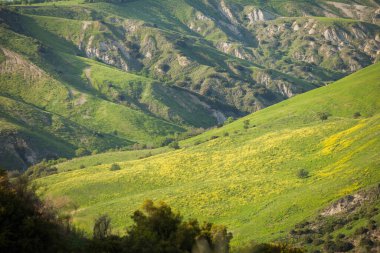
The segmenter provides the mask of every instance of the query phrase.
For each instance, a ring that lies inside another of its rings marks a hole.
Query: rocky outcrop
[[[373,23],[376,24],[380,24],[380,19],[378,15],[377,15],[380,11],[380,6],[376,7],[370,6],[366,6],[358,4],[352,3],[352,4],[333,1],[329,1],[325,4],[328,6],[329,5],[334,7],[338,9],[341,13],[343,17],[351,18]]]
[[[229,21],[233,24],[237,24],[238,22],[237,18],[236,18],[234,13],[230,7],[226,4],[225,0],[221,0],[220,2],[219,9]]]
[[[322,217],[323,216],[330,216],[340,214],[348,213],[353,211],[360,207],[365,203],[370,201],[374,201],[380,198],[380,184],[379,186],[374,188],[370,190],[362,190],[352,195],[348,195],[338,200],[321,212]]]
[[[250,24],[252,24],[256,22],[272,20],[276,19],[276,15],[272,13],[265,10],[263,10],[259,8],[254,8],[248,8],[246,11],[246,15],[248,19]]]
[[[117,67],[126,71],[135,70],[139,70],[141,67],[139,63],[136,59],[132,57],[130,52],[127,49],[125,45],[123,45],[117,41],[104,40],[98,42],[94,42],[94,36],[91,36],[88,41],[88,42],[84,48],[79,48],[85,51],[87,57],[92,58],[96,58],[110,65]]]

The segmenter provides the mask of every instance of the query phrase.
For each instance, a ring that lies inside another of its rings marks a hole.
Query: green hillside
[[[0,165],[9,169],[23,170],[45,158],[72,157],[79,148],[87,152],[101,152],[116,148],[129,150],[134,143],[156,147],[166,144],[168,139],[220,125],[229,117],[238,118],[289,98],[332,82],[371,64],[378,60],[380,30],[376,13],[377,4],[371,1],[341,1],[337,2],[317,1],[293,1],[193,0],[140,0],[136,1],[64,1],[40,3],[28,5],[11,2],[0,8],[0,119],[6,127],[0,129],[2,143],[9,143],[0,147]],[[13,110],[10,103],[23,110]]]
[[[41,186],[40,193],[47,198],[65,196],[79,208],[74,210],[68,209],[74,217],[74,222],[87,231],[91,231],[93,219],[100,214],[107,213],[111,216],[114,228],[122,233],[124,224],[129,223],[131,213],[146,199],[163,200],[181,212],[186,217],[193,217],[227,225],[234,235],[232,245],[237,246],[252,240],[261,242],[285,237],[295,224],[317,215],[320,210],[338,198],[378,183],[380,179],[378,171],[379,164],[380,102],[378,98],[380,90],[380,64],[375,64],[332,84],[295,97],[193,138],[180,142],[181,149],[158,154],[142,159],[135,159],[133,155],[126,155],[125,162],[120,161],[120,155],[114,155],[122,170],[110,171],[112,160],[103,160],[102,164],[94,166],[90,157],[80,161],[59,165],[60,173],[35,180]],[[298,176],[300,169],[309,172],[307,177]],[[80,163],[84,165],[84,170],[76,167]]]

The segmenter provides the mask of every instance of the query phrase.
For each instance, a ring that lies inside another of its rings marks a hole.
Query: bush
[[[52,162],[43,160],[43,161],[37,164],[30,167],[25,173],[28,177],[32,179],[44,177],[54,174],[56,174],[58,173],[58,169],[55,167],[54,167]]]
[[[337,235],[337,238],[340,239],[341,239],[345,238],[345,234],[340,233],[340,234]]]
[[[297,173],[297,176],[302,179],[309,177],[309,173],[308,171],[304,169],[300,169]]]
[[[96,239],[104,239],[110,236],[111,234],[111,220],[109,216],[107,215],[101,215],[101,216],[95,219],[95,223],[93,229],[93,238]]]
[[[360,241],[360,246],[365,247],[373,247],[375,244],[371,239],[367,238],[362,238]]]
[[[125,238],[126,248],[131,249],[131,252],[190,252],[197,248],[198,242],[208,249],[212,249],[220,253],[229,252],[229,243],[232,238],[232,234],[227,231],[226,227],[222,226],[217,226],[210,223],[204,223],[200,226],[197,220],[184,221],[180,214],[173,212],[169,206],[164,203],[154,204],[151,200],[147,200],[144,204],[142,210],[135,211],[132,217],[134,224],[128,230],[127,237]]]
[[[85,155],[90,155],[90,152],[87,150],[83,148],[79,148],[75,151],[75,155],[78,157],[87,156]]]
[[[309,244],[313,243],[313,238],[311,236],[307,236],[305,239],[305,241],[308,245]]]
[[[86,166],[82,164],[81,166],[80,164],[80,169],[84,169],[85,167]]]
[[[324,242],[325,241],[319,238],[318,239],[314,239],[313,242],[314,245],[317,246],[322,245]]]
[[[327,241],[326,243],[325,241],[324,247],[323,247],[326,252],[332,252],[330,253],[336,252],[336,246],[334,242],[332,241]]]
[[[356,228],[355,235],[359,235],[366,234],[369,230],[367,228],[363,227],[359,227],[357,230]]]
[[[248,129],[249,128],[250,120],[245,120],[243,121],[244,129]]]
[[[226,125],[232,123],[234,120],[234,118],[232,117],[228,117],[224,123]]]
[[[176,141],[174,141],[172,142],[168,145],[170,148],[176,149],[180,149],[179,143]]]
[[[289,245],[285,244],[275,244],[264,243],[260,244],[252,244],[236,252],[247,253],[303,253],[304,251],[298,248],[295,248]]]
[[[354,248],[354,245],[352,243],[345,241],[338,241],[336,242],[335,251],[341,252],[345,252],[349,251]]]
[[[328,119],[330,115],[326,112],[319,112],[318,115],[319,118],[323,121],[327,120]]]
[[[69,215],[63,219],[58,219],[58,211],[42,202],[35,193],[35,188],[30,186],[26,177],[21,177],[11,183],[8,179],[5,170],[0,170],[0,219],[1,223],[0,230],[0,252],[114,252],[191,252],[195,250],[205,249],[209,252],[228,253],[230,248],[229,244],[232,236],[225,226],[205,222],[201,224],[196,220],[184,221],[181,215],[172,211],[170,207],[164,203],[154,204],[151,200],[146,201],[141,210],[135,211],[132,217],[133,224],[128,227],[126,235],[122,236],[111,234],[111,220],[106,214],[96,218],[93,230],[93,238],[85,238],[83,232],[71,227]]]
[[[1,224],[0,229],[1,240],[0,245],[0,252],[81,252],[69,247],[74,247],[73,241],[80,242],[81,239],[76,237],[69,223],[65,224],[67,220],[62,219],[58,220],[56,210],[48,207],[45,203],[40,200],[35,192],[36,188],[31,186],[27,177],[23,176],[9,182],[5,171],[0,171],[0,204],[1,208],[0,217]]]
[[[357,118],[361,117],[361,113],[360,112],[356,112],[353,114],[353,118],[357,119]]]
[[[110,171],[116,171],[121,170],[121,167],[117,164],[112,164],[110,168]]]

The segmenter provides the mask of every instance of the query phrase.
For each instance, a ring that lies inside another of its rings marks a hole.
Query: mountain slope
[[[118,162],[122,170],[110,171],[111,163],[81,168],[57,165],[63,170],[58,174],[36,180],[41,187],[41,194],[52,197],[65,196],[80,208],[73,210],[74,222],[90,232],[93,218],[101,213],[108,213],[112,218],[114,228],[122,231],[122,225],[129,221],[130,213],[145,199],[163,200],[179,210],[187,217],[194,217],[228,225],[234,234],[233,245],[238,246],[251,240],[267,241],[285,236],[295,224],[315,215],[317,211],[337,199],[359,189],[378,183],[380,179],[377,169],[379,165],[380,102],[378,98],[380,90],[379,74],[380,64],[375,64],[330,85],[308,92],[252,114],[223,127],[212,130],[193,138],[181,142],[182,149],[165,153],[143,159]],[[301,178],[296,175],[302,169],[309,173],[309,177]],[[85,166],[87,161],[81,160]]]
[[[66,146],[64,153],[55,145],[51,146],[49,154],[27,140],[26,132],[19,139],[34,159],[27,159],[18,150],[17,145],[0,148],[0,161],[6,158],[9,162],[0,165],[12,169],[24,169],[44,157],[71,156],[79,148],[94,152],[117,148],[127,148],[134,143],[158,146],[167,143],[167,139],[195,128],[208,128],[221,124],[229,117],[237,118],[334,81],[377,61],[380,47],[380,33],[376,12],[379,5],[373,1],[344,1],[337,2],[315,1],[279,1],[151,0],[85,3],[81,1],[67,1],[0,7],[0,95],[26,107],[24,118],[32,119],[37,114],[54,115],[57,125],[67,125],[67,127],[45,127],[32,120],[16,123],[29,133],[38,129],[41,135],[45,134]],[[0,116],[2,121],[10,123],[8,127],[15,124],[11,119],[17,119],[20,115],[7,109]],[[4,130],[3,135],[4,141],[11,143],[12,137]],[[299,12],[302,6],[308,12]],[[81,129],[77,134],[73,128]]]

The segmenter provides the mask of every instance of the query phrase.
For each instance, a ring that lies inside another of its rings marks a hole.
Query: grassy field
[[[81,168],[85,167],[98,166],[96,165],[115,163],[128,161],[142,159],[169,151],[170,148],[164,147],[162,148],[153,149],[151,150],[147,149],[143,150],[127,151],[120,151],[103,153],[94,155],[77,158],[72,159],[66,162],[58,164],[57,167],[59,172],[63,172],[71,170],[81,169]]]
[[[167,202],[186,217],[192,217],[227,225],[234,234],[233,245],[238,246],[251,240],[267,241],[283,237],[294,224],[317,214],[318,210],[340,197],[379,182],[380,178],[378,171],[379,163],[380,102],[378,98],[380,90],[379,74],[380,64],[376,64],[332,84],[295,97],[231,123],[180,143],[182,149],[155,155],[144,159],[120,161],[118,156],[115,161],[103,160],[104,164],[78,169],[79,161],[60,165],[65,170],[72,170],[36,180],[41,187],[39,192],[45,196],[66,196],[80,208],[72,211],[74,222],[87,231],[91,231],[94,218],[100,214],[107,213],[111,216],[114,229],[123,233],[124,226],[129,223],[132,212],[146,199],[163,200]],[[298,177],[297,172],[301,169],[307,170],[310,176],[303,179]],[[110,167],[113,162],[118,162],[122,169],[117,171],[110,171]],[[329,115],[327,120],[321,120],[321,114]]]

